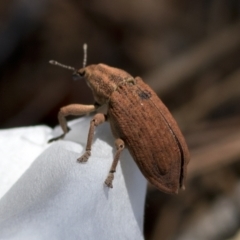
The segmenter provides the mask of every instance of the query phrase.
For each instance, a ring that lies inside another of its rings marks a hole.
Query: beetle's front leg
[[[116,172],[116,168],[120,157],[121,152],[124,150],[125,145],[123,140],[119,138],[120,139],[116,139],[115,143],[117,151],[116,152],[112,165],[107,178],[106,177],[105,184],[110,188],[112,188],[113,187],[112,182],[114,178],[114,172]]]
[[[61,139],[68,133],[70,129],[67,125],[66,117],[70,115],[76,115],[74,116],[84,115],[94,111],[96,111],[97,107],[96,105],[88,105],[76,104],[72,104],[61,108],[58,114],[58,117],[59,123],[63,131],[63,134],[57,137],[53,138],[48,141],[49,143],[53,141],[55,141]]]
[[[106,120],[106,116],[102,113],[97,113],[93,118],[90,123],[90,126],[88,136],[86,148],[86,152],[79,158],[76,160],[79,162],[86,162],[90,156],[91,154],[91,149],[92,143],[95,127],[96,127],[101,124],[105,122]]]

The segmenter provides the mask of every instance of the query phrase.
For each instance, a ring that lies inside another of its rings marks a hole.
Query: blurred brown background
[[[73,82],[69,71],[49,65],[47,60],[54,59],[77,68],[82,66],[82,46],[84,42],[88,43],[88,64],[103,63],[124,69],[134,76],[140,75],[159,95],[169,108],[178,122],[187,140],[192,157],[185,191],[176,196],[170,196],[162,193],[150,186],[147,194],[144,232],[146,240],[185,240],[240,239],[240,76],[240,1],[236,0],[164,0],[132,1],[118,0],[65,1],[29,0],[1,0],[0,8],[0,128],[6,128],[42,124],[57,125],[57,113],[60,107],[72,103],[93,103],[91,92],[83,81]]]

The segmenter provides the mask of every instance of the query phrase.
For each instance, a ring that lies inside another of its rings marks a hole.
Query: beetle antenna
[[[83,45],[84,56],[83,57],[83,68],[85,68],[87,63],[87,45],[85,42]]]
[[[73,67],[62,64],[54,60],[50,60],[49,63],[53,65],[61,67],[66,69],[71,70],[74,72],[77,70]],[[87,45],[85,42],[83,45],[84,56],[83,57],[83,68],[85,68],[87,63]]]
[[[53,65],[61,67],[69,70],[75,71],[77,70],[73,67],[62,64],[54,60],[50,60],[49,63]]]

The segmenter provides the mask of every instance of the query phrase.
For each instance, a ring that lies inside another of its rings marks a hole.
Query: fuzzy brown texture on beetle
[[[122,150],[126,147],[137,164],[141,171],[148,181],[160,190],[167,193],[177,193],[180,188],[184,188],[187,170],[187,165],[190,159],[188,148],[184,138],[176,122],[166,107],[158,97],[154,91],[138,77],[134,78],[129,74],[123,70],[111,67],[104,64],[96,64],[82,68],[74,73],[75,76],[84,77],[88,85],[91,89],[95,100],[97,104],[91,105],[72,104],[68,106],[61,108],[58,116],[60,124],[64,133],[60,136],[49,141],[57,140],[64,137],[69,130],[65,117],[69,115],[83,115],[97,110],[99,106],[108,104],[107,114],[98,113],[94,116],[91,122],[87,142],[86,151],[83,156],[78,159],[78,162],[86,162],[91,154],[91,147],[95,128],[99,125],[107,120],[110,124],[113,134],[116,139],[115,143],[117,150],[108,176],[105,183],[108,187],[112,187],[112,183],[116,169]]]

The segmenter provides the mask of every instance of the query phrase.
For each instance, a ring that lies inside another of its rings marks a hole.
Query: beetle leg
[[[102,113],[97,113],[93,118],[90,123],[90,126],[88,136],[86,148],[86,152],[79,158],[76,160],[79,162],[86,162],[90,156],[91,154],[91,149],[92,143],[95,127],[96,127],[101,124],[105,122],[106,120],[106,116]]]
[[[76,104],[72,104],[61,108],[58,114],[58,117],[59,123],[63,131],[63,134],[57,137],[53,138],[48,141],[48,143],[58,140],[64,137],[70,130],[70,129],[67,125],[66,117],[70,115],[76,115],[74,116],[84,115],[91,112],[95,111],[98,108],[94,105],[88,105]]]
[[[117,149],[112,165],[107,178],[106,177],[105,183],[108,187],[112,188],[113,187],[112,182],[114,178],[114,173],[116,170],[117,165],[119,160],[120,155],[123,150],[125,146],[124,142],[123,140],[119,138],[120,139],[116,139],[115,144]]]

